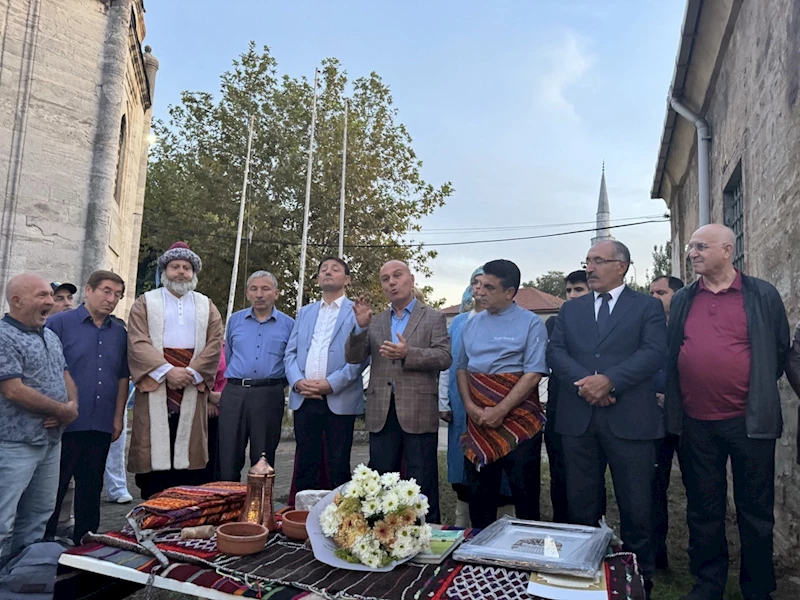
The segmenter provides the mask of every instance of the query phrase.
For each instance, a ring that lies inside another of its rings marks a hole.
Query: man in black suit
[[[656,399],[653,377],[666,361],[666,321],[661,301],[625,287],[624,279],[631,262],[628,248],[618,241],[601,241],[589,250],[585,264],[589,286],[593,293],[566,303],[561,307],[547,351],[547,362],[560,382],[558,413],[570,417],[557,419],[556,432],[561,434],[566,466],[569,520],[574,523],[596,525],[602,516],[604,504],[604,478],[606,467],[610,467],[621,519],[621,535],[627,550],[637,553],[649,599],[655,566],[652,508],[652,495],[657,441],[664,436],[663,418]]]

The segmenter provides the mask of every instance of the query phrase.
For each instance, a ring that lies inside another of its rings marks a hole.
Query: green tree
[[[652,255],[653,264],[652,277],[649,277],[649,271],[647,279],[648,284],[658,277],[664,276],[668,276],[672,274],[671,244],[668,240],[663,246],[654,245]]]
[[[176,240],[186,241],[205,261],[199,288],[223,308],[227,301],[234,250],[250,116],[254,114],[256,125],[250,169],[245,225],[236,308],[244,306],[243,289],[248,273],[265,268],[277,276],[283,295],[278,305],[293,315],[298,277],[313,92],[313,84],[304,78],[277,75],[277,64],[266,46],[259,52],[253,42],[222,76],[218,100],[210,92],[183,92],[180,104],[170,107],[168,122],[155,122],[156,143],[149,165],[140,255],[138,292],[152,286],[156,258]],[[409,133],[399,119],[389,88],[375,72],[350,82],[336,58],[323,61],[321,69],[309,219],[309,241],[303,303],[316,297],[315,274],[320,257],[338,252],[339,197],[345,97],[349,98],[345,239],[345,257],[353,271],[351,295],[370,293],[377,305],[381,294],[377,273],[387,259],[405,260],[422,278],[432,274],[426,263],[437,253],[421,245],[403,246],[406,236],[420,229],[419,218],[442,206],[453,190],[449,182],[436,187],[424,181]]]
[[[526,282],[522,284],[522,288],[535,288],[546,293],[550,294],[559,298],[563,298],[565,293],[564,273],[560,271],[548,271],[548,272],[536,278],[535,280]]]

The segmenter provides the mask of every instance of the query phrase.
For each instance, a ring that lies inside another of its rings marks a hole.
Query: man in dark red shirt
[[[681,464],[687,493],[690,569],[696,580],[694,588],[683,600],[722,600],[728,573],[728,551],[725,530],[727,486],[727,462],[730,457],[733,475],[733,486],[741,543],[740,587],[745,600],[765,600],[776,589],[772,553],[773,548],[774,466],[775,441],[783,432],[777,379],[782,375],[789,346],[789,328],[784,306],[776,289],[767,282],[741,274],[732,264],[736,234],[725,226],[712,223],[695,231],[686,249],[699,279],[676,294],[671,305],[666,406],[667,432],[680,435]]]

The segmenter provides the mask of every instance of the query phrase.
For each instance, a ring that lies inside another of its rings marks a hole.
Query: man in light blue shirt
[[[486,263],[475,298],[486,309],[464,324],[457,366],[458,386],[468,418],[467,432],[462,440],[465,456],[465,469],[470,492],[470,517],[473,527],[484,528],[495,520],[502,473],[506,473],[510,484],[517,517],[537,521],[541,515],[539,510],[541,435],[545,420],[538,396],[538,383],[548,372],[545,358],[547,334],[544,324],[537,315],[518,306],[514,301],[521,279],[519,268],[511,261],[496,260]]]
[[[276,309],[275,303],[280,294],[276,278],[268,271],[256,271],[248,279],[246,296],[252,307],[233,313],[228,324],[225,343],[226,372],[227,383],[220,399],[219,430],[219,453],[220,479],[228,481],[240,481],[246,448],[249,440],[251,465],[255,464],[264,452],[270,464],[274,466],[276,450],[279,442],[285,401],[284,389],[287,384],[284,363],[284,354],[295,320]]]

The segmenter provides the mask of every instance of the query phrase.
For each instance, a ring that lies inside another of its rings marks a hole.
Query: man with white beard
[[[200,484],[208,460],[207,427],[209,393],[213,386],[221,352],[223,329],[220,313],[209,298],[195,291],[202,261],[184,242],[176,242],[158,259],[162,288],[147,292],[138,298],[131,309],[128,324],[128,354],[130,374],[136,388],[128,465],[128,470],[136,475],[136,483],[144,500],[169,487]]]

